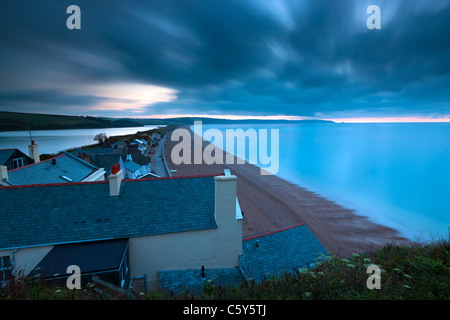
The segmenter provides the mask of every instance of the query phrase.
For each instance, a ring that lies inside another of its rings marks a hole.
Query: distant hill
[[[0,112],[0,131],[15,131],[38,130],[69,129],[92,128],[128,127],[141,126],[139,123],[124,119],[119,119],[115,121],[96,117],[82,116],[70,116],[41,114],[21,113],[11,112]]]
[[[137,127],[147,125],[190,125],[197,121],[201,121],[205,124],[250,123],[293,123],[297,122],[306,123],[334,123],[330,121],[316,120],[302,120],[298,121],[286,120],[233,120],[213,118],[189,117],[185,117],[165,119],[159,119],[109,118],[85,116],[72,116],[45,114],[22,113],[12,112],[0,111],[0,131],[17,131],[40,130],[75,129],[102,128]]]

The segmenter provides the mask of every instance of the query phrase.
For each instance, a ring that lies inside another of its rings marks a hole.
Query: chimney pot
[[[112,173],[113,174],[117,174],[119,172],[120,168],[120,164],[118,163],[117,163],[113,165],[111,169]]]

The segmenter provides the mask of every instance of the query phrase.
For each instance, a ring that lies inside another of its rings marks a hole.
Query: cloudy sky
[[[184,115],[342,119],[355,118],[388,118],[450,120],[450,1],[444,0],[186,0],[113,1],[109,0],[1,0],[0,5],[0,111],[7,111],[119,117],[138,117]],[[73,3],[81,8],[81,30],[69,30],[65,24],[70,15],[65,11]],[[366,22],[371,15],[366,9],[371,5],[378,5],[381,11],[381,29],[368,29]]]

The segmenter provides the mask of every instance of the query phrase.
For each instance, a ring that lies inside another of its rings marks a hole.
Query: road
[[[160,142],[155,152],[156,153],[152,155],[152,169],[155,173],[157,175],[161,177],[168,177],[169,175],[166,169],[166,167],[162,156],[164,151],[165,141],[166,137],[163,137]]]

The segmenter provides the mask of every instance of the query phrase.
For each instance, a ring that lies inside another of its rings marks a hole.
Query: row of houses
[[[199,291],[205,281],[212,280],[221,284],[234,284],[251,279],[261,281],[269,275],[312,266],[326,251],[304,224],[243,238],[242,233],[243,217],[237,196],[237,177],[228,171],[206,176],[128,179],[120,161],[108,168],[99,168],[69,152],[55,158],[7,170],[6,166],[2,166],[0,193],[0,281],[4,281],[13,274],[19,272],[31,277],[40,277],[50,281],[65,281],[70,274],[67,268],[71,265],[79,265],[84,283],[93,275],[126,289],[131,288],[137,279],[144,279],[147,288],[180,291],[183,287]]]
[[[134,142],[128,143],[120,141],[109,147],[102,147],[90,149],[77,149],[71,152],[65,152],[53,158],[43,161],[39,161],[39,146],[32,141],[29,147],[30,157],[18,149],[0,149],[0,167],[2,168],[0,172],[0,185],[21,185],[45,183],[53,183],[99,181],[104,180],[111,174],[111,169],[115,164],[119,164],[120,168],[124,173],[124,178],[129,179],[137,179],[150,176],[155,176],[152,172],[150,154],[151,147],[146,140],[139,139],[135,139]]]
[[[136,179],[152,174],[150,152],[152,149],[150,144],[145,139],[135,139],[131,142],[119,141],[110,146],[90,149],[78,149],[73,151],[72,154],[91,164],[105,169],[107,175],[111,174],[111,169],[114,164],[119,163],[121,168],[125,174],[125,178]]]

